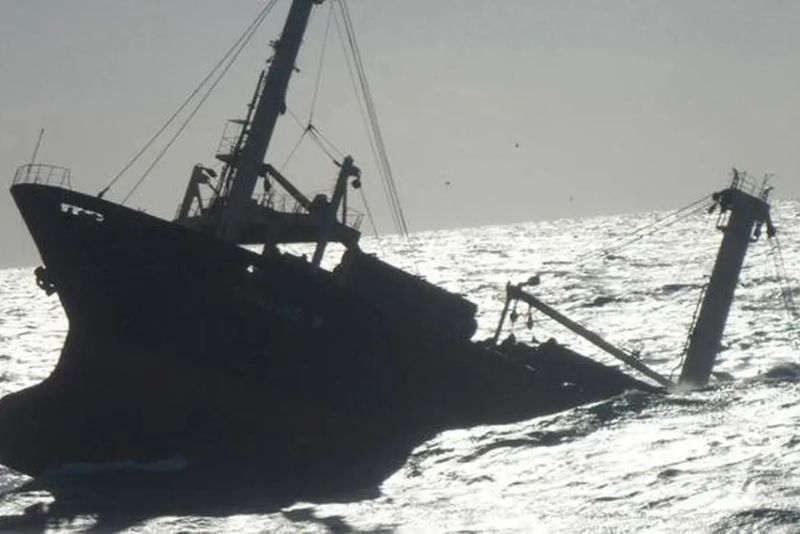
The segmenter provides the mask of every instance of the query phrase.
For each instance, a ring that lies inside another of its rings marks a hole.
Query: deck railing
[[[731,186],[734,189],[738,189],[752,196],[766,201],[769,193],[772,189],[769,185],[770,178],[773,177],[771,173],[765,174],[763,178],[759,180],[744,171],[734,170]]]
[[[362,212],[355,210],[351,208],[348,208],[347,213],[345,224],[350,227],[360,232],[360,228],[363,221],[364,215]]]
[[[71,173],[70,169],[63,167],[45,164],[26,164],[21,166],[16,170],[12,185],[23,183],[28,183],[57,186],[70,189],[72,188],[71,181]]]

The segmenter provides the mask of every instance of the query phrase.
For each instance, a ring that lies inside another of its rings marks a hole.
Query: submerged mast
[[[735,169],[731,187],[713,195],[720,207],[720,216],[730,213],[726,224],[718,226],[724,235],[695,326],[690,336],[689,345],[680,378],[680,384],[698,387],[708,383],[719,350],[727,319],[748,247],[761,234],[761,225],[766,224],[768,236],[772,237],[775,231],[770,218],[770,208],[767,201],[770,188],[762,186],[760,193],[746,183],[747,176]],[[749,188],[754,193],[747,192],[744,188]]]
[[[231,189],[216,229],[216,235],[227,241],[236,242],[246,218],[250,202],[258,177],[264,174],[264,160],[279,116],[285,112],[286,108],[285,100],[289,82],[295,67],[296,60],[308,23],[313,6],[324,0],[293,0],[280,39],[273,44],[275,50],[254,115],[231,182]]]

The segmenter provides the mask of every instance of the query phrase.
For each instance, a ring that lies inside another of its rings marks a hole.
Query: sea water
[[[698,391],[656,396],[633,391],[605,401],[514,424],[447,431],[419,446],[401,469],[384,482],[377,493],[345,496],[335,502],[270,502],[257,494],[244,496],[235,506],[191,506],[195,495],[118,487],[78,487],[56,497],[24,476],[0,467],[0,530],[168,532],[588,532],[800,532],[800,396],[798,321],[786,313],[782,290],[800,302],[800,201],[781,201],[772,206],[789,280],[775,274],[775,244],[764,239],[752,245],[743,271],[716,369],[734,377]],[[415,233],[406,241],[392,237],[365,239],[364,247],[391,262],[452,291],[465,294],[480,306],[478,338],[492,335],[503,304],[505,284],[541,274],[541,284],[531,290],[543,300],[617,345],[639,353],[643,361],[666,376],[679,372],[680,359],[700,294],[711,268],[721,236],[714,227],[716,217],[698,211],[641,240],[630,242],[635,230],[663,219],[668,213],[647,213]],[[48,375],[57,360],[68,325],[56,296],[48,297],[36,287],[32,268],[0,270],[0,396],[37,383]],[[519,306],[520,321],[506,329],[521,340],[554,338],[589,356],[616,366],[616,361],[534,311],[532,329],[527,329],[528,308]],[[126,464],[101,469],[136,468]]]

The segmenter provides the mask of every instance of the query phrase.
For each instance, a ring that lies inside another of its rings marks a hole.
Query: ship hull
[[[253,477],[276,484],[360,486],[377,484],[402,464],[413,448],[436,433],[449,428],[516,421],[611,396],[631,388],[647,389],[646,385],[551,343],[536,351],[518,346],[503,348],[479,343],[381,313],[390,295],[358,290],[357,283],[288,255],[264,257],[178,225],[99,199],[56,187],[20,183],[11,191],[46,265],[39,283],[56,291],[69,320],[69,332],[56,369],[43,383],[0,399],[0,463],[32,475],[67,464],[183,458],[188,464],[222,476]]]

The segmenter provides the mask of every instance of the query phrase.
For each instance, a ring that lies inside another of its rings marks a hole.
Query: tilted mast
[[[773,237],[776,231],[771,221],[768,197],[771,188],[766,186],[766,180],[760,191],[746,184],[747,176],[733,168],[733,180],[730,187],[714,195],[714,199],[720,206],[720,216],[729,215],[726,225],[718,225],[724,235],[705,295],[694,328],[690,335],[689,344],[680,378],[680,383],[692,387],[701,387],[707,384],[712,373],[717,355],[720,350],[723,334],[749,244],[757,239],[761,232],[762,225],[766,224],[768,237]]]
[[[733,180],[728,188],[713,195],[715,203],[709,210],[709,214],[719,206],[720,212],[717,228],[723,232],[723,238],[711,276],[690,335],[679,382],[681,386],[690,388],[706,386],[711,377],[736,289],[749,244],[759,238],[765,225],[769,239],[777,233],[770,216],[769,194],[772,188],[767,186],[767,176],[759,189],[746,174],[733,168]],[[671,380],[650,369],[639,360],[638,355],[629,353],[612,345],[595,333],[567,317],[524,290],[525,286],[539,285],[538,274],[525,283],[515,285],[507,284],[505,304],[493,340],[497,344],[512,302],[521,301],[538,310],[620,360],[664,386],[670,387],[674,385]],[[515,321],[516,312],[512,311],[510,320]],[[529,330],[533,323],[529,316]]]
[[[293,0],[281,37],[274,45],[275,53],[265,78],[263,90],[260,97],[243,147],[231,180],[231,189],[216,229],[216,235],[227,241],[234,242],[238,240],[247,215],[250,202],[258,177],[264,174],[264,160],[279,116],[285,112],[286,108],[285,100],[290,79],[295,67],[296,60],[308,23],[313,6],[324,0]]]

